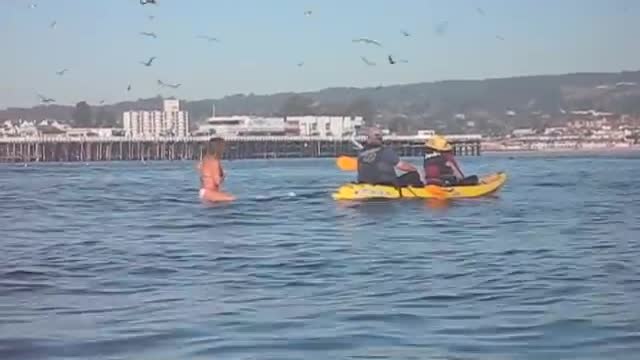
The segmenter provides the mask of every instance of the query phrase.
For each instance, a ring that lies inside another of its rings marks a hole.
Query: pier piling
[[[200,160],[208,139],[203,137],[141,139],[132,139],[120,137],[104,138],[0,138],[0,162],[63,162],[167,160]],[[352,141],[344,139],[309,137],[239,137],[226,139],[225,159],[313,158],[330,157],[356,154]],[[397,149],[399,156],[422,156],[424,149],[424,141],[411,138],[389,137],[387,144]],[[480,156],[480,139],[451,140],[455,155]]]

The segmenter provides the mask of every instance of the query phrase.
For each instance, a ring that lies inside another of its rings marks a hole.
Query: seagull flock
[[[382,48],[384,47],[382,43],[376,40],[365,37],[360,37],[352,39],[352,42]],[[444,21],[436,25],[434,32],[438,35],[442,36],[447,31],[448,25],[448,21]],[[164,88],[178,89],[183,84],[179,83],[169,83],[162,80],[157,80],[157,85]],[[197,39],[203,40],[209,43],[219,43],[220,41],[217,37],[201,34],[196,36]],[[389,65],[395,65],[399,63],[408,63],[407,59],[396,59],[393,55],[389,54],[386,59]],[[158,58],[155,56],[151,56],[145,61],[138,62],[145,67],[151,67]],[[39,94],[37,94],[42,104],[56,103],[55,99]],[[142,31],[138,34],[148,38],[157,39],[158,35],[154,32],[150,31]],[[362,55],[359,59],[367,66],[377,66],[376,62],[369,59]],[[140,6],[153,5],[158,6],[158,0],[139,0]],[[411,33],[405,29],[401,29],[400,34],[405,37],[412,37]],[[302,14],[306,17],[310,17],[314,14],[312,10],[305,10]],[[70,70],[65,68],[55,73],[59,76],[62,76]],[[480,16],[485,16],[484,9],[477,7],[476,11]],[[55,30],[58,24],[55,20],[50,23],[49,27]],[[32,3],[28,5],[31,10],[37,8],[38,3]],[[125,91],[129,92],[132,90],[132,84],[128,84]],[[147,18],[151,21],[155,20],[155,15],[148,15]],[[505,40],[502,36],[496,35],[496,39],[503,41]],[[298,67],[304,66],[304,61],[297,62]],[[104,104],[105,100],[101,100],[99,104]],[[379,85],[376,89],[382,88]]]

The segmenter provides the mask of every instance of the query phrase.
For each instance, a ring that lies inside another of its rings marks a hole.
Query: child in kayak
[[[217,137],[211,139],[207,145],[206,152],[198,167],[200,172],[201,186],[199,194],[200,199],[211,202],[230,201],[236,200],[233,196],[224,192],[220,189],[225,177],[221,162],[224,150],[224,139]]]
[[[477,185],[479,181],[477,176],[464,177],[464,176],[453,154],[453,148],[444,137],[435,135],[431,137],[425,144],[426,148],[424,159],[424,163],[425,185],[452,186]]]

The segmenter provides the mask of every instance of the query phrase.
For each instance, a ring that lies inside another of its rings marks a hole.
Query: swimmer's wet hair
[[[224,151],[225,143],[225,142],[224,138],[217,136],[213,136],[215,137],[210,138],[206,146],[206,153],[221,158]]]

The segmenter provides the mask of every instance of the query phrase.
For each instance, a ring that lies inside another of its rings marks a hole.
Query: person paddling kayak
[[[424,167],[425,183],[428,185],[453,186],[476,185],[479,181],[478,176],[465,177],[462,172],[453,154],[453,148],[444,137],[436,135],[427,140],[425,145],[426,149],[424,157]]]
[[[213,202],[228,201],[232,201],[236,198],[220,190],[225,177],[221,162],[224,151],[224,140],[219,137],[211,138],[207,146],[205,155],[198,165],[200,174],[201,186],[199,194],[200,199]]]
[[[366,141],[362,150],[358,156],[358,182],[377,185],[389,185],[401,187],[406,186],[422,186],[420,175],[412,164],[401,160],[396,153],[391,147],[384,146],[383,141],[383,136],[381,130],[377,128],[371,128],[368,132]],[[401,176],[396,175],[395,168],[406,173]]]

